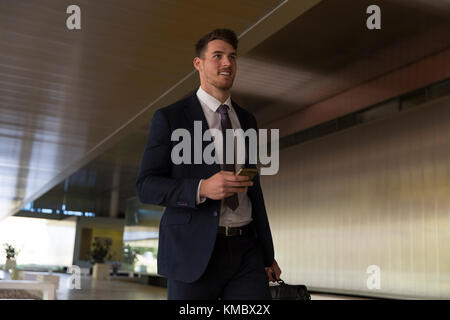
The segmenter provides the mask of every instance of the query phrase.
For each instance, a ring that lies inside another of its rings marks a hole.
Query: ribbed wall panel
[[[285,149],[280,152],[280,170],[276,176],[263,176],[262,183],[276,250],[276,257],[283,271],[283,279],[288,282],[305,284],[314,288],[332,289],[337,291],[389,296],[450,298],[450,98],[443,98],[388,118],[375,121],[315,140]],[[367,289],[368,265],[378,265],[381,269],[381,289]]]

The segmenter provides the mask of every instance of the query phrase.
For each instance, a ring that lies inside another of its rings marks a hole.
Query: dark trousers
[[[205,272],[200,279],[192,283],[187,283],[175,280],[168,279],[168,299],[173,300],[215,300],[219,299],[228,300],[267,300],[271,299],[268,278],[264,269],[263,254],[262,249],[257,240],[253,235],[226,237],[222,235],[218,235],[213,253],[207,268]]]

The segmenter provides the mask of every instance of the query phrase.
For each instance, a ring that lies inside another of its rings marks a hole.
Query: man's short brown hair
[[[205,35],[196,43],[195,48],[196,52],[196,56],[202,58],[204,52],[209,42],[215,40],[222,40],[228,43],[236,50],[238,46],[238,40],[236,35],[233,30],[227,29],[215,29],[215,30]]]

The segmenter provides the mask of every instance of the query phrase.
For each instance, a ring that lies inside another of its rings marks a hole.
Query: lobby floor
[[[68,288],[69,275],[62,275],[60,279],[60,288],[57,292],[57,300],[126,300],[130,299],[135,300],[165,300],[167,297],[167,289],[162,287],[141,284],[137,278],[113,277],[108,281],[93,280],[91,276],[81,276],[81,289],[79,290]],[[320,294],[312,293],[312,300],[360,300],[365,298],[326,294]]]
[[[167,289],[163,287],[149,285],[140,283],[138,278],[130,278],[122,276],[119,277],[111,276],[110,280],[94,280],[91,276],[83,275],[80,278],[80,289],[71,289],[71,276],[68,274],[52,273],[60,277],[59,287],[56,293],[57,300],[166,300],[167,296]],[[366,298],[329,294],[313,293],[311,296],[312,300],[360,300]]]
[[[114,277],[112,276],[110,280],[95,280],[90,276],[81,276],[80,289],[70,289],[70,275],[58,274],[60,277],[60,286],[57,292],[57,299],[60,300],[165,300],[167,297],[167,289],[162,287],[147,285],[140,283],[138,278],[118,277]]]

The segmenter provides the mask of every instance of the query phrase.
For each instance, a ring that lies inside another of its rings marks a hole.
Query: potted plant
[[[19,252],[14,246],[7,243],[5,243],[4,246],[6,257],[5,267],[4,268],[5,272],[9,272],[10,270],[14,271],[16,267],[16,259]]]
[[[93,248],[90,255],[92,260],[91,261],[93,264],[93,279],[100,280],[109,280],[110,276],[109,269],[109,265],[105,263],[107,260],[111,259],[110,248],[112,243],[111,239],[105,238],[95,238],[93,245]]]

